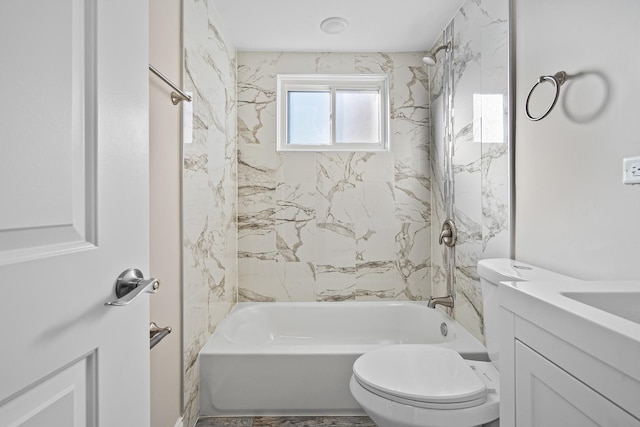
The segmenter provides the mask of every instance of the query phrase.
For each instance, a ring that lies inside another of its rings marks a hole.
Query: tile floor
[[[208,417],[200,417],[195,427],[278,427],[282,426],[293,427],[322,427],[326,426],[341,427],[374,427],[376,426],[370,418],[365,416],[357,417],[301,417],[297,416],[287,417],[260,417],[236,417],[230,418]]]

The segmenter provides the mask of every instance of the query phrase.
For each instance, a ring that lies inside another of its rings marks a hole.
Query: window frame
[[[323,151],[345,151],[384,152],[390,150],[390,111],[389,76],[385,74],[278,74],[276,95],[277,101],[277,140],[276,147],[278,152],[297,151],[295,152],[306,151],[316,152]],[[336,90],[368,91],[375,90],[380,92],[379,119],[379,141],[372,143],[361,142],[357,143],[336,143],[336,121],[334,117],[336,106]],[[312,92],[330,92],[330,139],[329,144],[288,144],[288,136],[289,98],[288,93],[297,91]]]

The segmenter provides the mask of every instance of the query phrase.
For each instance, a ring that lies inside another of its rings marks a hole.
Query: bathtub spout
[[[448,295],[444,297],[431,297],[428,302],[428,307],[431,308],[435,308],[437,304],[438,305],[442,305],[446,307],[453,308],[454,306],[454,300],[452,296],[453,295]]]

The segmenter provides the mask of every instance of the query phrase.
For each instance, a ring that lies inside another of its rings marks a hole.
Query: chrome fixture
[[[165,76],[153,66],[149,63],[149,70],[153,72],[157,76],[167,84],[175,91],[170,93],[172,103],[175,105],[182,101],[192,102],[192,97],[187,94],[179,88]]]
[[[423,57],[423,63],[427,66],[432,66],[436,65],[437,60],[436,59],[436,55],[439,51],[444,50],[447,52],[450,51],[451,47],[451,42],[449,42],[444,45],[437,47],[436,49],[429,52]]]
[[[168,326],[164,328],[160,328],[155,322],[151,322],[149,326],[150,326],[150,349],[156,345],[165,337],[172,332],[172,327]]]
[[[442,322],[440,326],[440,331],[442,336],[446,337],[448,334],[448,327],[446,323],[444,322]]]
[[[431,297],[428,302],[428,307],[431,308],[435,308],[437,304],[438,305],[441,305],[446,307],[453,308],[454,306],[454,300],[452,295],[448,295],[444,297]]]
[[[526,99],[525,106],[525,112],[528,119],[532,121],[538,121],[544,118],[552,111],[556,104],[560,94],[560,88],[568,78],[567,72],[560,71],[552,75],[548,75],[540,76],[536,83],[532,87]],[[550,82],[554,87],[554,97],[546,111],[537,117],[532,116],[530,112],[529,105],[532,94],[537,87],[546,82]]]
[[[447,219],[443,224],[441,232],[439,238],[439,244],[441,245],[443,244],[448,247],[452,247],[456,244],[457,238],[457,229],[452,219]]]
[[[141,271],[137,269],[128,269],[120,274],[116,281],[115,292],[118,299],[104,304],[108,306],[122,306],[130,304],[134,300],[143,293],[156,293],[160,285],[158,280],[154,278],[145,279]]]

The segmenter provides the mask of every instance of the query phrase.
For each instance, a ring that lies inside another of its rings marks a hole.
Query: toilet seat
[[[365,389],[381,397],[400,403],[422,408],[450,410],[468,408],[480,405],[486,401],[487,393],[494,391],[498,380],[497,373],[476,372],[478,366],[472,365],[453,350],[430,345],[402,345],[383,347],[364,354],[354,364],[353,369],[354,379]],[[492,370],[483,365],[481,371]]]
[[[379,427],[447,427],[478,426],[488,423],[498,426],[499,408],[499,374],[492,362],[485,362],[464,360],[455,351],[431,345],[409,344],[401,344],[381,348],[364,354],[354,364],[353,374],[350,380],[350,390],[355,399]],[[471,378],[471,388],[450,387],[454,382],[453,378],[460,373],[465,377],[470,373],[484,385],[481,386]],[[422,389],[421,384],[432,384]]]

